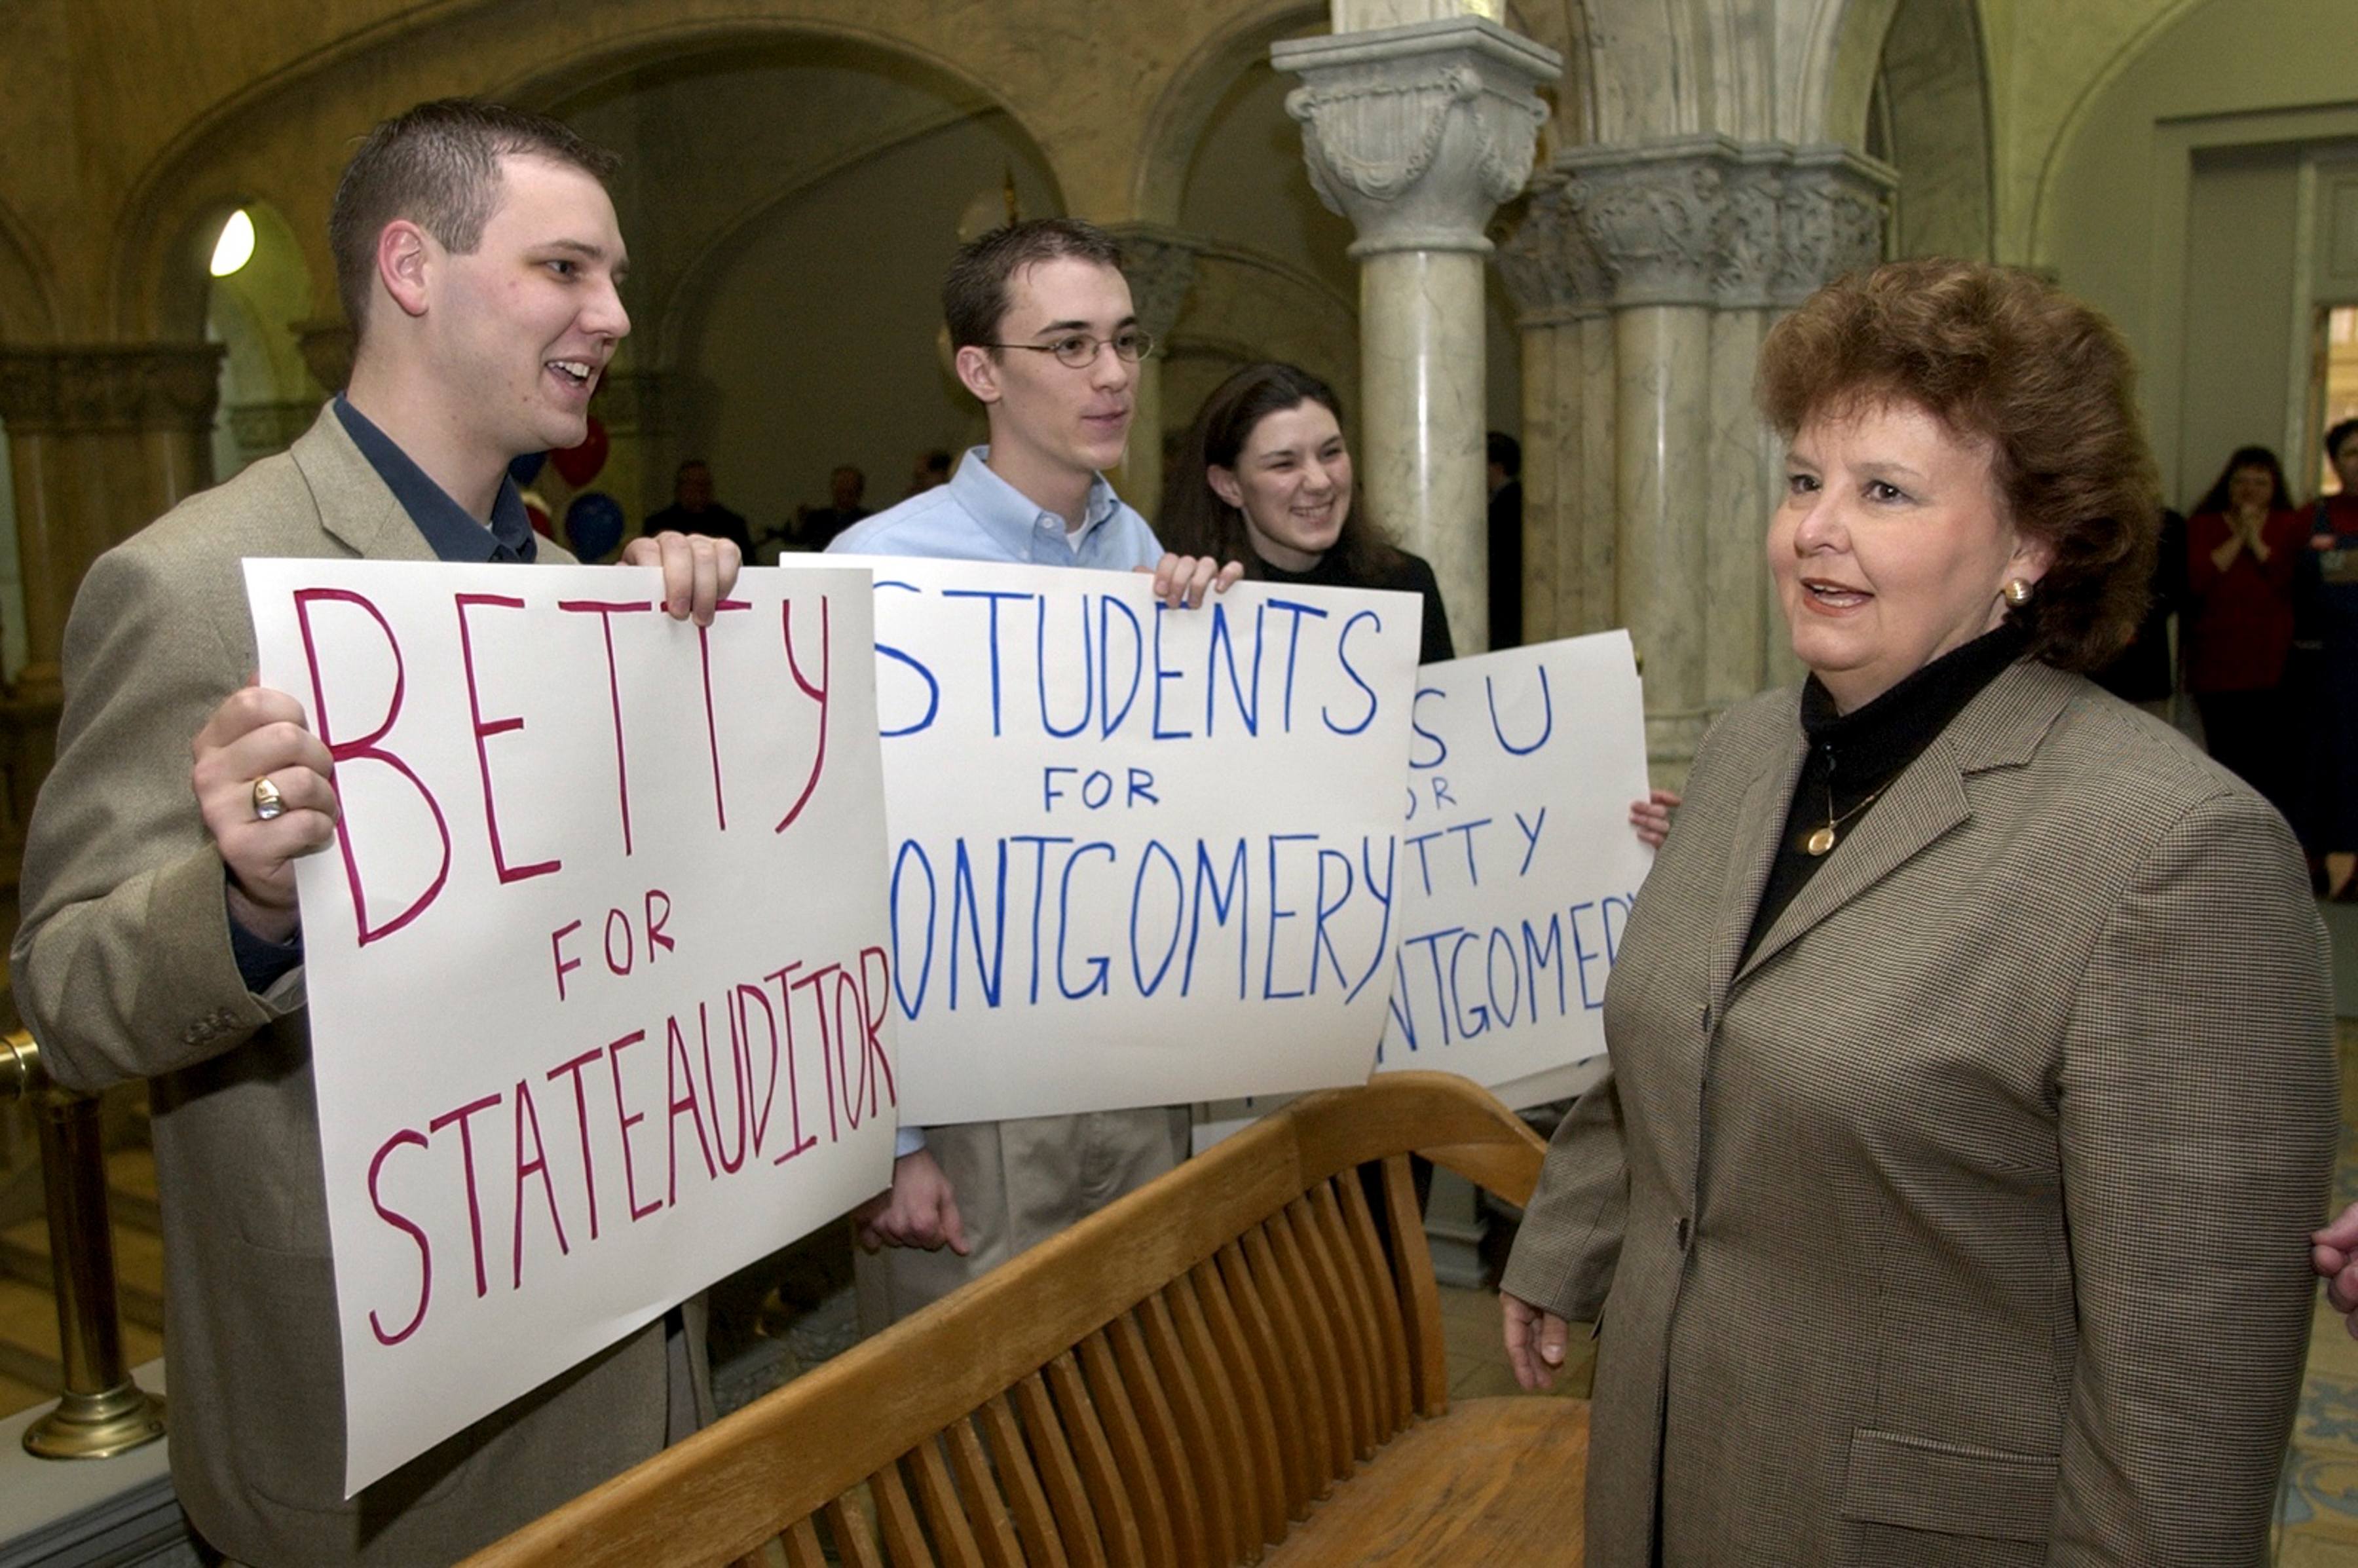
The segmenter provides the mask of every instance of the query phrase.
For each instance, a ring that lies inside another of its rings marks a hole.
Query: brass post
[[[43,1458],[105,1458],[125,1452],[164,1436],[164,1404],[140,1389],[124,1365],[97,1100],[49,1085],[35,1042],[20,1030],[0,1040],[0,1093],[32,1101],[37,1112],[65,1389],[57,1408],[27,1428],[23,1442],[27,1452]]]

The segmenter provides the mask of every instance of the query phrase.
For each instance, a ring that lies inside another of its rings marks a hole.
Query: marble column
[[[27,662],[17,687],[28,697],[46,697],[59,691],[59,661],[65,619],[83,573],[96,557],[211,481],[211,440],[223,348],[216,344],[170,343],[0,350],[0,415],[8,433],[26,604]]]
[[[1560,152],[1504,248],[1500,268],[1519,308],[1525,362],[1527,558],[1547,563],[1527,586],[1527,622],[1554,636],[1627,624],[1644,665],[1650,752],[1667,780],[1676,781],[1713,716],[1789,672],[1782,626],[1770,607],[1761,540],[1775,497],[1779,453],[1753,410],[1752,382],[1761,341],[1774,316],[1835,276],[1879,259],[1890,170],[1838,148],[1803,149],[1700,135],[1635,147],[1576,146]]]
[[[1162,359],[1194,283],[1201,242],[1179,231],[1144,222],[1108,225],[1124,250],[1123,272],[1130,284],[1139,324],[1156,340],[1156,352],[1138,364],[1133,388],[1133,417],[1124,460],[1115,478],[1118,493],[1151,519],[1159,512],[1163,479],[1163,446],[1166,428],[1182,425],[1193,416],[1194,409],[1165,411],[1163,401]]]
[[[1358,472],[1362,491],[1402,544],[1433,563],[1461,654],[1488,647],[1484,271],[1492,246],[1483,230],[1498,205],[1521,189],[1547,111],[1532,88],[1561,74],[1561,58],[1483,16],[1463,15],[1274,44],[1272,63],[1305,79],[1287,98],[1288,111],[1302,126],[1311,182],[1326,206],[1353,222],[1357,237],[1349,253],[1360,265],[1361,382]],[[1354,8],[1338,3],[1338,24]]]

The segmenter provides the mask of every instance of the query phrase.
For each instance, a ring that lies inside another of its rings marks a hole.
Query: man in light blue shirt
[[[830,551],[1154,572],[1156,594],[1172,606],[1196,605],[1241,577],[1241,566],[1166,555],[1144,518],[1116,496],[1101,470],[1120,462],[1130,428],[1137,362],[1152,344],[1137,322],[1118,246],[1102,230],[1059,218],[1011,225],[962,248],[944,283],[944,306],[961,383],[985,406],[991,440],[968,451],[952,481],[859,523],[830,544]],[[861,1316],[871,1331],[919,1308],[1173,1167],[1187,1152],[1184,1108],[1150,1108],[902,1130],[892,1188],[853,1211],[867,1255],[859,1260]]]

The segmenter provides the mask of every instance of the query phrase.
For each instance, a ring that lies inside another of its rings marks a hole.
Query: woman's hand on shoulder
[[[1650,849],[1659,849],[1666,840],[1673,811],[1683,804],[1682,796],[1674,792],[1658,788],[1651,791],[1648,796],[1632,803],[1629,814],[1629,820],[1639,838]]]

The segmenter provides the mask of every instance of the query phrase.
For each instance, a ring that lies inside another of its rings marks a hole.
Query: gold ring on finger
[[[256,778],[252,788],[253,807],[257,819],[263,821],[275,819],[285,813],[287,806],[280,791],[268,776]]]

